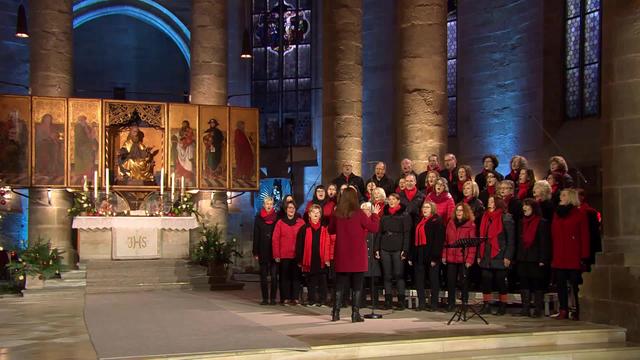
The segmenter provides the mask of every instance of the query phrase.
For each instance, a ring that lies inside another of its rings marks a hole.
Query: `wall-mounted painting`
[[[244,108],[230,107],[230,119],[229,144],[230,154],[231,184],[230,188],[233,190],[258,190],[259,178],[259,114],[258,109],[252,108]]]
[[[168,153],[167,158],[169,166],[167,170],[167,174],[175,173],[175,177],[178,182],[184,177],[185,187],[195,187],[197,183],[198,153],[197,149],[198,141],[197,135],[198,119],[198,106],[186,104],[169,104],[168,127]]]
[[[68,164],[69,172],[68,183],[70,187],[82,187],[86,176],[88,186],[93,186],[94,172],[101,170],[100,161],[102,157],[102,102],[98,99],[80,99],[68,98],[68,135],[69,139],[68,152]]]
[[[165,103],[147,103],[127,101],[104,100],[103,107],[105,126],[106,153],[107,166],[110,170],[110,183],[117,187],[139,187],[144,186],[155,187],[159,185],[161,169],[164,167],[166,110],[167,106]]]
[[[33,141],[32,152],[33,165],[32,186],[61,187],[65,187],[66,161],[65,153],[66,143],[67,98],[32,97],[32,112],[33,120],[32,137]]]
[[[30,184],[30,142],[31,98],[27,96],[18,96],[2,95],[0,98],[0,162],[2,165],[0,168],[0,178],[5,184],[17,187],[28,187]]]
[[[203,189],[212,189],[225,190],[228,186],[228,141],[229,119],[229,108],[225,106],[199,106],[199,120],[200,164],[200,172],[199,187]]]

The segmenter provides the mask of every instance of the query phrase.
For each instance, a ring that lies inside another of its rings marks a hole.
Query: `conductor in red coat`
[[[364,274],[368,269],[367,232],[378,233],[380,207],[375,205],[370,215],[360,209],[357,191],[351,187],[344,190],[339,199],[334,215],[331,219],[329,227],[329,234],[336,234],[334,256],[336,276],[336,283],[335,300],[332,315],[332,321],[338,321],[344,292],[348,289],[353,291],[352,322],[360,322],[364,321],[360,315],[359,310],[362,297]]]
[[[551,228],[552,250],[552,259],[551,266],[555,273],[557,283],[560,311],[556,319],[560,320],[568,318],[568,293],[567,282],[572,288],[575,299],[576,309],[575,319],[579,319],[578,286],[582,268],[586,266],[590,253],[590,238],[587,215],[579,209],[579,199],[576,189],[563,189],[560,194],[560,201],[553,218]]]

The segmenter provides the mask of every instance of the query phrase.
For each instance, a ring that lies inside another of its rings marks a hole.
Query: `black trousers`
[[[299,300],[300,282],[300,270],[295,259],[281,259],[280,268],[280,301],[289,300]]]
[[[506,270],[502,269],[487,269],[483,268],[481,273],[482,281],[482,290],[484,294],[488,294],[492,292],[495,286],[499,292],[500,295],[505,295],[508,293],[506,277]]]
[[[557,283],[558,296],[561,310],[568,310],[568,288],[567,284],[568,282],[573,291],[574,298],[577,309],[579,313],[578,291],[579,287],[578,287],[581,275],[579,270],[555,269],[555,275]]]
[[[401,258],[401,251],[389,251],[381,250],[380,255],[382,263],[383,277],[384,281],[385,295],[389,296],[393,294],[392,280],[396,280],[397,295],[405,296],[404,262]]]
[[[528,290],[532,292],[544,290],[544,268],[539,266],[538,262],[519,262],[517,265],[517,270],[520,282],[520,290]]]
[[[447,279],[448,301],[448,305],[455,305],[456,293],[456,289],[457,285],[461,289],[462,295],[462,303],[468,303],[469,279],[469,268],[466,267],[464,263],[447,263]]]
[[[264,300],[275,300],[278,284],[278,265],[272,260],[267,261],[262,261],[259,263],[260,269],[260,279],[262,298]],[[269,285],[269,275],[271,281]]]
[[[440,265],[438,262],[434,267],[429,264],[415,264],[415,280],[419,306],[423,306],[426,305],[425,276],[427,272],[429,273],[430,293],[431,296],[430,301],[432,307],[437,307],[439,298],[440,278]]]
[[[314,304],[318,303],[323,304],[327,301],[327,275],[324,269],[319,272],[313,273],[305,273],[308,291],[308,304]]]
[[[364,272],[336,272],[336,292],[340,290],[344,292],[348,294],[350,289],[353,293],[358,292],[362,293],[364,282]],[[336,301],[338,300],[336,293]],[[355,300],[355,296],[353,299]]]

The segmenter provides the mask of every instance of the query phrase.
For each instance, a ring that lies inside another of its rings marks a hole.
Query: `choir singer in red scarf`
[[[259,262],[260,272],[260,279],[262,299],[261,305],[276,305],[276,294],[278,285],[277,274],[277,266],[272,257],[272,236],[277,219],[277,215],[274,206],[274,199],[266,195],[263,200],[263,207],[257,215],[254,221],[253,256]],[[269,285],[269,277],[271,281]]]
[[[321,221],[322,215],[322,207],[318,204],[314,204],[309,207],[308,216],[309,220],[307,224],[301,227],[297,234],[296,253],[296,258],[299,266],[306,279],[308,290],[308,297],[307,304],[320,307],[326,302],[327,296],[327,279],[326,268],[330,267],[332,253],[331,242],[327,227],[322,225]]]

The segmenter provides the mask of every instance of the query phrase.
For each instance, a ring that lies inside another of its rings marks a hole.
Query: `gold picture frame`
[[[64,188],[66,184],[67,164],[66,158],[67,140],[67,99],[52,97],[32,97],[32,118],[31,137],[32,151],[31,155],[32,161],[31,182],[33,187]]]
[[[200,152],[199,175],[198,180],[199,188],[207,190],[227,190],[229,185],[229,150],[228,146],[229,124],[229,108],[226,106],[204,105],[199,105],[199,128],[198,137]]]
[[[0,139],[0,160],[3,165],[0,169],[0,179],[6,184],[15,187],[28,187],[31,183],[31,98],[27,96],[0,95]]]
[[[184,175],[185,181],[185,188],[196,188],[198,183],[199,169],[199,146],[200,142],[198,137],[199,131],[199,109],[198,105],[169,103],[168,124],[166,128],[167,152],[165,156],[167,165],[164,172],[168,175],[165,180],[165,184],[170,185],[166,182],[170,177],[170,173],[175,173],[176,183],[176,188],[179,188],[180,180]]]
[[[231,182],[230,187],[232,191],[249,191],[258,190],[259,186],[259,111],[255,108],[250,108],[230,107],[229,118],[229,165]]]
[[[68,162],[67,183],[70,188],[81,188],[84,183],[84,176],[86,176],[88,186],[93,187],[94,171],[98,171],[98,174],[102,174],[103,164],[103,150],[104,146],[102,110],[102,101],[99,99],[90,99],[68,98],[68,126],[67,130],[68,138],[67,164]]]

